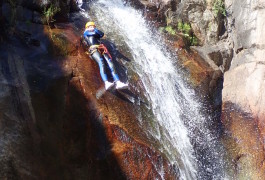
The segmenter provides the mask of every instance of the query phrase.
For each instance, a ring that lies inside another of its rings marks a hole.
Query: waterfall
[[[177,57],[168,51],[160,38],[158,33],[151,31],[147,23],[140,12],[131,7],[124,4],[122,0],[98,0],[89,5],[88,18],[94,21],[98,24],[99,29],[103,30],[116,45],[121,47],[126,46],[133,59],[131,62],[127,63],[128,73],[137,73],[143,86],[138,88],[144,95],[150,104],[151,114],[152,118],[148,120],[139,115],[139,123],[148,124],[143,127],[146,134],[156,139],[159,144],[158,149],[167,156],[170,162],[178,167],[180,178],[189,180],[198,179],[225,179],[224,163],[222,159],[222,147],[218,142],[216,137],[208,128],[211,119],[202,113],[202,106],[196,98],[194,91],[186,85],[181,74],[176,66]]]

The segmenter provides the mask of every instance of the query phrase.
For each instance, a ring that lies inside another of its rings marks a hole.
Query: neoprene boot
[[[105,81],[105,89],[107,90],[113,86],[114,84],[114,83],[107,81]]]
[[[128,84],[122,83],[122,82],[118,80],[117,82],[116,80],[116,89],[126,89],[128,86]]]

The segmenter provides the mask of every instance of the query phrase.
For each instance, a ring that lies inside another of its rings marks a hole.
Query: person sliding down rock
[[[85,26],[85,30],[83,34],[85,42],[88,46],[89,47],[88,51],[94,61],[95,60],[98,64],[99,68],[101,77],[105,84],[105,89],[107,90],[113,86],[116,85],[116,89],[123,89],[128,87],[128,84],[122,83],[120,80],[113,63],[112,58],[107,49],[100,41],[100,39],[104,36],[103,32],[97,29],[94,22],[87,22]],[[114,80],[114,82],[112,82],[108,81],[108,78],[106,73],[106,69],[105,65],[107,64],[111,71],[111,74]]]

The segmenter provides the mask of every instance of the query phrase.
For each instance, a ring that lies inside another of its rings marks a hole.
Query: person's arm
[[[97,34],[98,34],[101,39],[104,35],[105,34],[101,31],[95,28],[94,30],[96,33]]]
[[[88,35],[86,30],[83,34],[83,37],[87,45],[88,45],[88,36],[86,35]]]

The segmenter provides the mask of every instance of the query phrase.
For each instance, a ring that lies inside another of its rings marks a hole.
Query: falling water
[[[202,106],[196,98],[193,90],[187,87],[175,64],[177,57],[173,56],[166,48],[158,34],[151,31],[141,13],[131,7],[124,4],[122,0],[99,0],[90,4],[89,13],[88,17],[93,19],[108,36],[108,38],[112,40],[120,46],[127,46],[133,59],[128,65],[129,77],[132,72],[137,73],[143,85],[138,91],[144,92],[145,97],[150,103],[150,108],[153,115],[152,120],[143,119],[143,117],[139,115],[139,122],[150,121],[148,126],[143,126],[146,133],[156,139],[160,144],[158,149],[166,155],[172,164],[176,165],[179,170],[179,175],[181,179],[225,179],[224,165],[221,152],[222,148],[218,143],[215,136],[211,133],[208,127],[212,120],[201,112]]]

